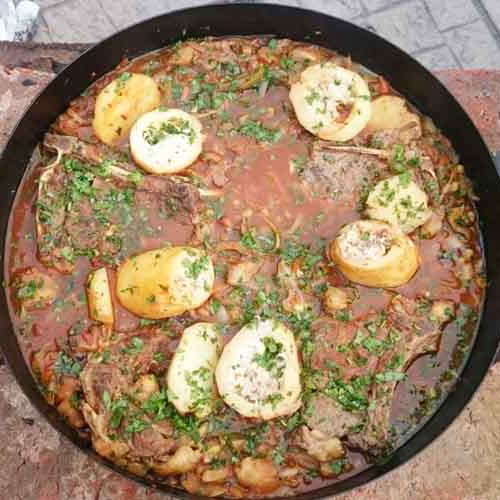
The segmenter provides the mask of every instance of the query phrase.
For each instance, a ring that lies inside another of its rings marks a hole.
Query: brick
[[[481,68],[498,68],[500,63],[500,50],[494,38],[483,20],[479,20],[471,24],[452,30],[444,34],[447,43],[464,68],[476,69]]]
[[[435,72],[442,82],[453,94],[468,113],[483,137],[490,150],[497,153],[500,159],[500,115],[498,111],[500,107],[500,71],[496,70],[491,71],[485,70],[448,70]]]
[[[364,24],[403,49],[408,52],[412,52],[441,44],[443,40],[441,35],[437,30],[431,17],[422,2],[418,1],[401,4],[384,11],[370,15]]]
[[[341,18],[350,19],[359,15],[364,11],[360,0],[297,0],[293,1],[287,0],[271,0],[271,3],[298,6],[332,15]]]
[[[49,28],[49,34],[53,42],[62,42],[69,43],[73,42],[88,43],[93,43],[113,33],[116,29],[107,17],[98,0],[76,0],[53,6],[44,11],[43,17]]]
[[[482,2],[488,13],[495,24],[498,30],[500,30],[500,1],[498,0],[482,0]]]
[[[473,21],[479,18],[479,14],[472,0],[425,0],[426,3],[440,31],[444,30]]]
[[[425,66],[429,69],[436,70],[456,68],[457,67],[457,63],[450,49],[446,46],[442,46],[437,48],[431,49],[421,53],[414,57]]]

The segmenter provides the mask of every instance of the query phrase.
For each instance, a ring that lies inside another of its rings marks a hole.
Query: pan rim
[[[203,19],[203,12],[215,9],[244,9],[266,11],[272,9],[283,13],[293,11],[298,14],[318,16],[329,22],[339,23],[349,27],[352,32],[365,32],[367,31],[346,21],[308,9],[265,3],[254,4],[250,3],[225,4],[218,3],[214,4],[172,11],[137,23],[113,34],[97,44],[89,48],[45,86],[31,102],[11,133],[0,160],[0,165],[8,162],[12,143],[19,139],[17,135],[23,135],[21,128],[34,107],[51,89],[59,84],[70,75],[74,68],[83,61],[99,51],[104,45],[122,37],[133,30],[157,23],[163,19],[180,15],[196,13]],[[356,478],[375,468],[376,472],[357,484],[352,484],[342,487],[342,483],[351,482],[351,478],[304,493],[297,495],[291,498],[304,499],[321,498],[327,495],[336,494],[367,483],[376,478],[401,465],[421,451],[449,426],[466,406],[481,384],[495,355],[494,351],[485,354],[481,369],[470,383],[470,387],[458,403],[452,416],[447,418],[445,422],[435,426],[438,430],[431,433],[431,437],[425,437],[422,445],[416,445],[414,451],[409,453],[407,457],[378,466],[374,466],[352,477]],[[10,334],[17,344],[17,339],[11,325],[6,328],[2,327],[0,338],[0,345],[4,352],[9,352],[5,357],[13,374],[30,401],[49,422],[55,428],[75,445],[92,457],[113,470],[143,484],[155,487],[149,481],[129,473],[97,455],[95,451],[83,442],[75,439],[74,432],[69,432],[69,425],[66,433],[57,416],[50,416],[54,411],[46,404],[40,404],[41,393],[38,399],[32,394],[32,387],[28,389],[28,382],[17,375],[21,372],[15,365],[17,358],[10,354],[9,343],[5,330],[10,330]],[[466,125],[474,129],[480,143],[478,147],[483,148],[486,152],[492,167],[494,170],[493,160],[482,138],[467,114],[456,100],[443,85],[425,68],[401,50],[377,35],[370,32],[370,36],[396,53],[409,60],[437,84],[464,116],[467,121]],[[431,418],[412,436],[405,442],[404,447],[414,440],[430,423],[438,417],[444,405],[450,398],[448,394]],[[162,486],[161,489],[177,497],[184,498],[193,498],[187,492],[168,486]],[[5,255],[5,246],[10,225],[2,220],[4,249],[2,259]],[[462,375],[470,362],[477,344],[477,337],[470,349],[468,358],[464,365]],[[23,178],[29,163],[25,162],[20,182]],[[479,333],[483,328],[483,317],[478,323]],[[9,221],[12,207],[10,202],[7,212]],[[497,346],[500,339],[499,333],[493,345]],[[461,375],[455,385],[463,384]],[[14,191],[18,192],[20,184],[18,181]],[[489,293],[487,293],[485,308],[488,304]],[[0,302],[0,308],[4,309],[4,304]],[[310,43],[319,43],[312,39]],[[111,68],[117,64],[110,63]],[[133,56],[141,56],[143,52]],[[75,97],[81,93],[76,91]],[[4,296],[1,302],[5,302]],[[8,321],[10,325],[10,315]]]

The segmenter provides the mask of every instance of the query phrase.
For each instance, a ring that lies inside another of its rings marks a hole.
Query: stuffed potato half
[[[201,153],[204,138],[202,134],[202,125],[196,117],[180,109],[158,109],[142,115],[133,126],[130,135],[130,144],[132,156],[137,164],[148,172],[159,175],[176,173],[184,169],[193,163]]]
[[[419,254],[416,246],[411,239],[399,229],[384,222],[372,220],[359,220],[343,227],[330,245],[329,253],[332,260],[350,281],[371,287],[389,288],[403,285],[411,279],[419,267]]]
[[[311,66],[301,73],[299,81],[292,85],[289,96],[295,111],[298,120],[305,129],[324,140],[345,142],[351,139],[361,132],[370,119],[371,111],[370,92],[368,86],[362,77],[354,72],[328,62]]]
[[[300,367],[297,348],[293,334],[288,328],[278,321],[269,319],[257,319],[242,328],[225,347],[216,368],[216,381],[220,395],[229,406],[245,417],[267,420],[294,413],[301,405],[300,396],[301,392]]]

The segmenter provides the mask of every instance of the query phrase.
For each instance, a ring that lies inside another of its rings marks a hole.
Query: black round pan
[[[267,4],[232,4],[228,5],[212,5],[173,12],[140,23],[112,36],[89,50],[60,73],[38,96],[18,124],[11,136],[0,162],[0,197],[3,201],[0,210],[0,226],[4,246],[10,210],[18,187],[34,148],[50,125],[72,100],[98,78],[115,67],[123,57],[134,57],[189,37],[268,34],[319,44],[346,54],[375,72],[386,76],[392,85],[426,115],[430,116],[454,145],[480,198],[477,207],[480,219],[487,265],[488,286],[484,310],[477,338],[465,367],[453,391],[434,416],[382,465],[375,465],[350,479],[298,496],[304,499],[318,498],[338,493],[363,484],[406,462],[439,435],[456,417],[476,391],[494,357],[500,338],[500,234],[496,231],[500,220],[500,181],[487,147],[468,116],[444,86],[429,72],[409,56],[377,35],[336,18],[302,9]],[[11,325],[5,294],[0,294],[0,346],[22,389],[30,400],[55,428],[88,453],[119,472],[140,481],[145,481],[124,472],[100,457],[56,413],[45,401],[23,358]],[[155,486],[179,497],[188,498],[188,494],[159,484]]]

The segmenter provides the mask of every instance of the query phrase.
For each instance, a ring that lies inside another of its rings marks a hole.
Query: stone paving
[[[463,68],[500,68],[500,0],[267,0],[274,3],[300,6],[328,13],[351,21],[378,33],[413,55],[430,69]],[[34,40],[38,42],[93,43],[114,32],[138,21],[172,10],[211,2],[196,0],[36,0],[41,7],[40,26]]]

